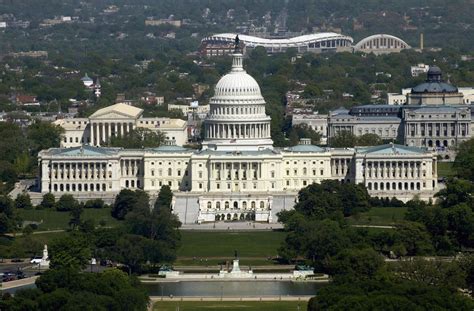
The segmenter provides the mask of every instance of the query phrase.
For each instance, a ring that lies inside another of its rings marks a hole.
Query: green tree
[[[15,207],[21,209],[31,209],[33,206],[31,202],[31,199],[28,193],[20,193],[22,194],[18,194],[16,199],[15,200]]]
[[[424,225],[419,223],[413,222],[405,222],[407,223],[400,224],[396,226],[396,240],[400,242],[405,248],[407,252],[407,255],[413,256],[416,255],[427,255],[433,253],[433,247],[431,243],[430,236],[426,229]]]
[[[422,258],[414,257],[413,259],[400,261],[392,266],[397,279],[403,279],[440,287],[446,287],[454,291],[465,286],[466,275],[457,262],[446,262],[438,260],[426,260]]]
[[[434,195],[440,199],[440,205],[443,207],[450,207],[462,203],[466,203],[471,204],[472,200],[472,193],[474,193],[474,185],[470,181],[461,179],[454,179],[448,181],[445,188],[440,190],[440,191]]]
[[[474,182],[474,138],[469,139],[469,140],[462,143],[458,147],[457,154],[454,162],[453,167],[459,177],[470,180],[470,181]]]
[[[169,186],[167,185],[163,185],[160,190],[159,194],[155,202],[154,207],[156,210],[163,208],[170,209],[173,196],[173,194]]]
[[[52,208],[54,207],[56,203],[55,196],[51,193],[48,193],[44,194],[41,202],[40,205],[43,208]]]
[[[36,122],[29,126],[27,130],[27,138],[30,140],[32,149],[36,152],[41,150],[60,146],[61,135],[64,131],[60,126],[47,122],[36,121]]]
[[[79,204],[79,203],[72,195],[68,194],[63,194],[59,199],[56,204],[56,207],[57,211],[71,211],[75,209],[76,209]]]
[[[383,144],[383,142],[381,138],[376,134],[367,133],[369,134],[364,134],[358,137],[357,138],[357,143],[355,143],[359,146],[374,146]]]
[[[384,265],[384,258],[371,248],[365,249],[347,249],[343,250],[333,257],[329,257],[326,261],[326,270],[331,275],[335,277],[342,277],[354,280],[370,279],[375,277],[375,276]]]
[[[87,209],[88,208],[100,209],[105,207],[105,204],[103,200],[101,199],[93,199],[85,202],[84,207],[85,208]]]
[[[78,271],[86,267],[91,258],[91,246],[89,241],[86,236],[79,234],[70,234],[52,241],[49,247],[50,259],[50,267],[53,269],[72,269]]]
[[[83,206],[80,204],[76,204],[70,209],[70,213],[71,217],[69,221],[69,225],[73,230],[77,228],[81,223],[81,216],[83,212]]]
[[[333,136],[335,137],[330,138],[329,143],[331,147],[338,148],[354,147],[357,143],[357,137],[353,134],[350,132],[346,131],[342,131],[340,132]]]
[[[127,189],[122,189],[115,199],[114,205],[113,205],[111,213],[114,218],[121,220],[125,219],[126,214],[130,211],[138,206],[148,206],[149,202],[149,198],[147,194],[140,190],[134,191]]]
[[[134,148],[146,148],[157,147],[161,145],[165,140],[165,136],[162,132],[158,131],[153,131],[149,129],[141,128],[137,128],[123,136],[115,136],[110,139],[109,145],[113,147]]]
[[[11,231],[16,228],[19,222],[14,215],[13,210],[13,203],[9,196],[5,195],[1,195],[3,196],[0,196],[0,234],[3,234]]]

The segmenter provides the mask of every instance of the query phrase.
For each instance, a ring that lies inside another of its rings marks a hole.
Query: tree
[[[160,190],[159,194],[156,201],[155,202],[154,208],[158,210],[162,208],[171,209],[171,204],[173,196],[173,194],[169,186],[167,185],[163,185]]]
[[[383,144],[383,142],[381,138],[376,134],[367,133],[357,137],[357,145],[360,146],[374,146]]]
[[[454,179],[448,181],[445,188],[440,190],[440,191],[434,195],[440,199],[440,205],[445,208],[453,206],[462,203],[466,203],[471,204],[472,201],[471,194],[474,193],[474,186],[471,181],[460,179]]]
[[[60,146],[61,135],[64,131],[60,126],[47,122],[36,121],[28,127],[27,132],[27,137],[31,142],[32,149],[37,152],[41,150]]]
[[[1,195],[3,196],[0,196],[0,234],[3,234],[9,232],[17,227],[19,220],[14,216],[13,209],[13,203],[9,196],[5,195]]]
[[[158,131],[153,131],[149,129],[143,128],[137,128],[123,136],[113,136],[108,144],[113,147],[134,148],[146,148],[157,147],[161,145],[165,140],[165,136],[162,132]]]
[[[93,199],[85,202],[84,207],[85,209],[90,208],[99,209],[104,208],[105,204],[103,200],[101,199]]]
[[[330,257],[326,260],[326,271],[331,275],[335,277],[342,277],[354,280],[370,279],[375,277],[375,276],[384,265],[384,258],[372,249],[368,248],[366,249],[346,249],[339,252],[336,256]]]
[[[14,297],[3,297],[0,306],[4,310],[8,311],[21,310],[131,310],[138,311],[147,309],[149,298],[146,291],[135,277],[129,277],[122,271],[115,269],[109,269],[99,273],[85,273],[70,269],[49,269],[40,276],[37,280],[35,289],[20,290],[16,292]]]
[[[31,201],[31,199],[28,193],[20,193],[22,194],[18,194],[16,199],[15,200],[15,207],[21,209],[30,209],[33,207]]]
[[[56,207],[57,211],[71,211],[75,209],[76,209],[79,204],[79,203],[72,195],[68,194],[65,194],[61,196],[56,204]]]
[[[357,138],[355,135],[348,131],[342,131],[332,137],[329,141],[330,146],[336,148],[340,148],[353,147],[355,146],[357,142]]]
[[[55,196],[51,193],[47,193],[45,194],[44,194],[41,202],[40,205],[43,208],[52,208],[54,207],[56,203],[55,200]]]
[[[82,234],[77,233],[75,234],[69,234],[63,237],[57,239],[52,242],[49,247],[50,267],[54,269],[70,269],[78,271],[86,267],[91,258],[91,248],[90,241]]]
[[[456,171],[457,175],[461,178],[467,179],[474,182],[474,138],[469,139],[469,140],[462,143],[458,146],[457,154],[454,162],[453,167]]]
[[[474,302],[469,298],[464,296],[456,291],[452,291],[443,286],[437,287],[418,282],[408,280],[394,281],[387,279],[376,280],[370,279],[364,279],[360,280],[351,280],[351,282],[332,282],[318,291],[318,295],[310,299],[308,306],[308,311],[331,310],[438,310],[471,310],[474,306]]]
[[[77,228],[81,223],[81,217],[83,210],[83,208],[81,204],[74,204],[70,211],[71,218],[69,222],[69,225],[73,230]]]
[[[424,225],[419,223],[413,222],[405,222],[407,223],[400,224],[396,226],[396,235],[395,240],[400,242],[405,248],[408,256],[421,255],[425,255],[433,253],[433,247],[431,243],[430,236],[426,229]]]
[[[465,282],[466,275],[457,262],[445,262],[438,260],[426,260],[422,258],[414,257],[413,259],[400,261],[393,265],[394,272],[397,279],[409,280],[439,287],[446,287],[454,291],[458,288],[462,288],[466,285]]]
[[[148,206],[149,202],[149,198],[147,194],[140,190],[134,191],[127,189],[122,189],[116,198],[111,212],[113,217],[121,220],[125,219],[126,214],[131,210],[139,205],[142,206]]]

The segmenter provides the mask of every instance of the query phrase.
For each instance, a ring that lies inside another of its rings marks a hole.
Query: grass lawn
[[[456,175],[455,171],[453,168],[453,162],[438,162],[438,177],[447,177],[445,178],[453,177]]]
[[[63,229],[68,229],[69,227],[68,223],[71,217],[69,212],[61,212],[51,209],[43,209],[41,210],[32,209],[28,210],[17,210],[20,217],[25,221],[43,222],[39,225],[38,230],[41,231]],[[101,209],[83,209],[82,220],[91,219],[95,221],[97,227],[102,219],[106,222],[106,226],[116,226],[119,222],[111,216],[111,212],[110,208],[105,208]]]
[[[348,220],[350,224],[365,225],[393,225],[398,223],[403,220],[405,214],[408,208],[402,207],[373,207],[370,211],[354,216],[349,217]]]
[[[165,302],[155,302],[153,310],[156,311],[173,311],[177,310],[184,311],[198,310],[203,311],[217,310],[236,311],[244,310],[273,311],[301,310],[307,310],[307,301],[276,301],[266,302],[268,301],[261,302],[231,301],[233,302],[225,301],[210,302],[190,301],[175,301],[171,302],[167,301]]]
[[[182,239],[182,245],[178,252],[178,257],[215,257],[232,258],[234,255],[234,249],[238,251],[239,256],[244,257],[265,257],[277,255],[277,250],[285,238],[286,233],[281,231],[234,232],[209,232],[181,231]]]

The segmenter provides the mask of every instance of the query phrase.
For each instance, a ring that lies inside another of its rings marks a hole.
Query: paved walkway
[[[352,227],[365,228],[370,228],[387,229],[392,229],[396,228],[396,226],[386,225],[351,225]]]
[[[150,301],[153,303],[159,301],[307,301],[315,295],[297,296],[287,296],[283,295],[281,296],[274,296],[252,297],[193,297],[174,297],[172,298],[168,297],[154,296],[150,296]]]
[[[1,290],[5,290],[10,289],[17,287],[34,284],[36,280],[39,276],[35,276],[31,277],[18,280],[11,281],[2,283]]]

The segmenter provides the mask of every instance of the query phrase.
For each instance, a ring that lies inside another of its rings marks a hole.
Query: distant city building
[[[354,46],[354,50],[357,51],[367,53],[381,54],[396,53],[401,51],[405,49],[409,49],[411,48],[406,42],[399,38],[391,35],[385,34],[377,34],[365,38],[360,41]]]
[[[411,66],[411,73],[412,77],[417,77],[421,74],[426,74],[428,71],[430,66],[422,63],[420,63],[415,66]]]
[[[402,89],[403,94],[388,94],[389,105],[367,105],[354,107],[350,110],[337,110],[330,113],[328,124],[328,132],[329,140],[342,131],[347,131],[357,136],[369,133],[376,134],[383,139],[403,142],[407,146],[426,148],[435,151],[446,160],[452,160],[455,156],[457,146],[472,137],[471,130],[473,119],[471,115],[473,111],[471,105],[473,101],[474,89],[469,87],[459,89],[451,84],[444,82],[440,68],[436,66],[431,66],[427,73],[426,81],[410,89]]]
[[[94,83],[93,79],[89,77],[87,73],[86,73],[84,77],[82,78],[81,79],[82,83],[83,81],[84,86],[90,88],[88,87],[92,87]]]
[[[335,33],[318,33],[283,39],[263,38],[240,34],[239,35],[240,42],[243,46],[244,51],[248,51],[257,47],[261,46],[265,48],[269,54],[276,53],[281,53],[286,51],[291,48],[295,48],[299,53],[310,52],[339,51],[350,51],[353,40],[351,37]],[[235,33],[225,33],[221,34],[217,34],[201,39],[201,51],[204,55],[209,56],[228,54],[233,52],[233,44],[237,34]],[[217,49],[218,53],[214,54]]]
[[[187,127],[187,122],[180,119],[160,118],[148,118],[142,117],[143,110],[135,107],[123,104],[116,104],[97,111],[88,118],[81,118],[59,119],[53,123],[60,126],[66,131],[62,134],[61,147],[67,148],[84,145],[99,146],[103,146],[107,144],[113,136],[123,136],[137,128],[145,128],[154,131],[159,131],[165,134],[165,139],[169,142],[181,146],[186,144],[188,140]]]
[[[150,26],[170,25],[180,28],[182,26],[182,22],[181,20],[165,19],[154,19],[150,18],[146,20],[145,21],[145,25]]]
[[[193,102],[192,102],[188,104],[168,104],[168,111],[175,110],[180,110],[183,114],[183,116],[187,116],[190,114],[194,114],[198,115],[202,120],[206,117],[210,110],[210,106],[209,104],[205,105],[201,105],[193,104]]]
[[[292,114],[292,126],[298,125],[305,124],[310,128],[322,135],[321,140],[321,144],[324,145],[327,143],[327,135],[328,115],[321,114],[315,113],[306,113],[302,114]]]
[[[48,52],[46,51],[29,51],[25,52],[21,52],[11,53],[9,55],[16,58],[22,57],[41,58],[43,57],[46,58],[48,57]]]
[[[21,95],[15,95],[15,102],[17,105],[26,106],[39,106],[40,104],[41,103],[37,100],[36,96],[19,94]]]

